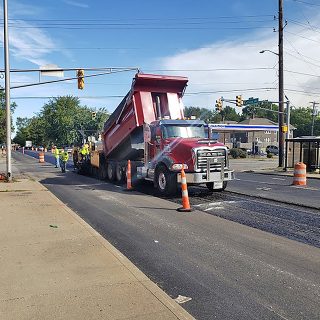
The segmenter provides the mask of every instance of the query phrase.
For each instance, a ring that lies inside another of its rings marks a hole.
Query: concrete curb
[[[85,230],[105,247],[130,273],[153,295],[173,314],[179,319],[190,320],[194,318],[152,281],[140,270],[126,257],[118,250],[114,247],[93,228],[80,217],[72,210],[53,194],[43,185],[39,181],[34,181],[47,191],[50,196],[62,208],[78,222]]]

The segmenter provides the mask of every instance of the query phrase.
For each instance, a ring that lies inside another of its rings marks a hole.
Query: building
[[[258,148],[258,150],[264,150],[269,145],[278,145],[278,124],[268,119],[264,118],[256,118],[252,119],[247,119],[238,123],[234,121],[227,121],[223,123],[215,124],[209,124],[212,133],[212,137],[215,138],[224,143],[230,148],[234,147],[238,147],[255,150]],[[292,137],[294,128],[293,126],[290,126],[290,137]]]

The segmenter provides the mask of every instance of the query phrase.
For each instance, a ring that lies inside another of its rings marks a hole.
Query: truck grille
[[[221,169],[221,163],[223,162],[225,167],[226,161],[225,156],[226,158],[226,153],[224,149],[218,149],[214,150],[206,149],[200,149],[202,150],[197,150],[197,169],[206,170],[208,161],[210,162],[210,170]]]

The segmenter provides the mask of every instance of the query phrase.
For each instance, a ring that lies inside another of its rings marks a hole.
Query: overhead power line
[[[294,2],[300,3],[305,5],[312,6],[320,6],[320,4],[312,3],[307,1],[299,0],[291,0]]]
[[[122,21],[152,21],[150,22],[159,21],[180,21],[187,20],[185,21],[196,20],[205,20],[228,19],[238,19],[249,18],[274,17],[274,14],[263,14],[259,15],[244,15],[222,16],[200,17],[170,17],[162,18],[164,17],[159,18],[155,17],[149,18],[134,18],[130,17],[122,18],[100,19],[38,19],[12,18],[8,21],[16,21],[37,22],[81,22],[79,21],[88,22],[99,22]],[[3,19],[0,19],[0,22],[3,22]]]

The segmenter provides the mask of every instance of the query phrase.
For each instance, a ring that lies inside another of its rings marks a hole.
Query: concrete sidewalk
[[[141,272],[123,255],[71,210],[39,183],[21,175],[15,183],[0,182],[0,240],[1,244],[0,265],[0,319],[114,319],[194,319],[187,312]],[[5,171],[4,158],[0,156],[0,172]]]

